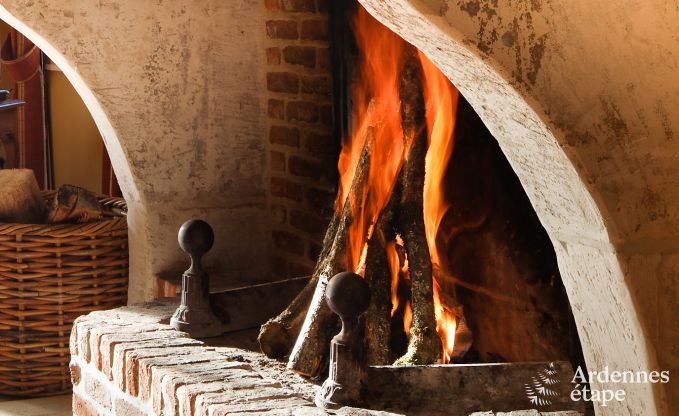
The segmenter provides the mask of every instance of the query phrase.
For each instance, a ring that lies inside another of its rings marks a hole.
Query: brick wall
[[[284,364],[269,360],[249,351],[225,347],[210,347],[160,322],[167,322],[176,304],[157,304],[147,307],[126,307],[107,311],[95,312],[77,319],[74,325],[71,338],[71,376],[73,384],[73,414],[77,416],[152,415],[177,416],[213,416],[231,414],[280,414],[278,409],[285,409],[286,414],[317,414],[312,400],[316,385],[297,381],[294,388],[286,388],[286,373]]]
[[[331,214],[336,188],[337,145],[332,133],[331,73],[326,0],[265,0],[267,48],[268,139],[270,152],[270,214],[273,221],[273,271],[275,275],[289,277],[310,274],[320,251],[320,242]]]

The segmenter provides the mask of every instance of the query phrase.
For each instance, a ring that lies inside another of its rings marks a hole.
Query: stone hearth
[[[253,351],[255,331],[242,331],[204,342],[189,338],[186,334],[173,330],[167,323],[178,302],[165,300],[141,306],[134,306],[95,312],[77,319],[71,339],[71,370],[73,385],[73,411],[75,416],[94,415],[180,415],[184,416],[253,415],[280,415],[311,416],[331,414],[338,415],[386,416],[402,414],[345,407],[337,411],[322,410],[314,406],[313,399],[318,386],[286,371],[283,364]],[[577,412],[540,413],[534,409],[507,413],[479,412],[472,416],[578,416]]]

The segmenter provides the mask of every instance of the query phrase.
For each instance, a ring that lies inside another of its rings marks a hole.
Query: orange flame
[[[410,330],[412,322],[412,312],[411,305],[410,301],[407,301],[405,305],[403,320],[404,327],[404,331],[409,338],[410,336]]]
[[[399,300],[397,292],[399,281],[400,274],[399,272],[400,262],[398,254],[396,250],[396,243],[392,241],[387,243],[386,249],[390,272],[391,274],[391,298],[392,302],[391,315],[393,317],[399,305]]]
[[[402,161],[403,145],[400,114],[400,101],[397,81],[402,54],[403,40],[373,19],[363,8],[359,8],[353,26],[360,53],[358,61],[358,70],[361,75],[352,86],[352,105],[354,121],[352,135],[343,145],[339,163],[341,182],[340,200],[337,208],[342,207],[347,198],[353,198],[350,192],[351,183],[368,134],[373,134],[367,186],[363,188],[363,204],[359,205],[351,203],[353,222],[349,232],[349,266],[354,270],[358,270],[362,251],[368,238],[367,231],[374,222],[389,198]]]
[[[453,134],[455,123],[455,113],[457,109],[458,92],[449,81],[421,51],[419,57],[423,68],[427,126],[429,134],[429,146],[425,163],[424,206],[425,229],[427,241],[434,270],[439,270],[441,256],[436,243],[436,238],[440,224],[451,204],[445,200],[443,185],[447,167],[454,147],[454,139]],[[455,316],[444,308],[441,301],[440,288],[434,275],[434,303],[438,332],[443,344],[443,362],[448,363],[453,350],[456,324]]]
[[[335,207],[339,212],[349,200],[353,220],[349,232],[347,265],[360,274],[365,271],[366,244],[379,214],[390,198],[397,175],[403,161],[404,145],[398,87],[398,77],[402,66],[403,50],[408,44],[373,18],[360,6],[352,24],[359,52],[357,67],[358,74],[352,86],[352,136],[344,139],[338,167],[340,175],[340,189]],[[426,121],[429,137],[424,190],[424,211],[426,236],[434,269],[439,270],[441,255],[436,248],[436,237],[440,223],[449,207],[443,189],[443,181],[454,146],[453,135],[458,92],[446,78],[424,55],[419,53],[424,75],[423,89],[426,105]],[[434,301],[437,323],[437,331],[443,342],[442,361],[448,362],[453,349],[456,323],[455,317],[441,301],[440,287],[434,276]],[[386,248],[392,282],[392,317],[400,305],[397,290],[400,277],[407,273],[407,258],[401,266],[396,246],[399,242],[391,241]],[[357,194],[350,189],[362,153],[368,139],[370,147],[370,166],[366,184]],[[404,330],[409,333],[412,320],[412,307],[408,300],[404,306]]]

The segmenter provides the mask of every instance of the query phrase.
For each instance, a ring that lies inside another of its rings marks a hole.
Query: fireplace
[[[370,298],[359,343],[365,350],[362,365],[425,365],[455,363],[485,363],[565,360],[584,368],[580,344],[553,247],[519,181],[492,135],[466,100],[426,56],[371,17],[357,2],[334,2],[331,10],[336,132],[342,144],[339,159],[339,191],[311,281],[286,310],[263,326],[259,338],[262,350],[272,357],[288,359],[288,368],[309,378],[324,376],[327,367],[332,336],[336,334],[337,319],[324,300],[326,286],[339,272],[352,271],[362,276],[369,287]],[[330,361],[331,373],[341,365]]]
[[[179,225],[191,215],[206,218],[218,231],[212,270],[223,272],[222,283],[234,278],[272,280],[268,269],[285,272],[275,277],[309,274],[321,248],[319,240],[333,209],[319,214],[318,205],[332,208],[335,164],[325,162],[339,153],[328,122],[335,107],[328,92],[330,61],[326,21],[329,2],[286,0],[217,5],[207,2],[195,7],[143,6],[124,1],[91,6],[56,0],[44,11],[37,2],[21,1],[0,7],[1,17],[28,34],[63,69],[87,103],[101,129],[130,208],[132,301],[150,300],[159,293],[158,275],[179,275],[185,264],[173,238]],[[635,6],[578,2],[569,5],[418,0],[360,1],[370,14],[422,51],[459,89],[458,113],[468,104],[489,131],[521,185],[554,250],[588,368],[676,368],[676,333],[671,324],[676,313],[674,235],[676,220],[672,183],[674,143],[676,100],[665,93],[674,86],[664,59],[672,54],[669,25],[677,13],[648,3],[640,14]],[[670,413],[676,384],[664,385],[626,385],[627,400],[596,410],[603,414]],[[297,71],[297,81],[286,82],[268,85],[267,72],[289,73]],[[644,38],[647,27],[653,27],[652,48],[628,40],[625,34]],[[463,313],[475,336],[489,331],[472,327],[472,307],[466,305]],[[635,62],[637,71],[620,70],[621,62]],[[271,91],[275,84],[297,92]],[[475,353],[471,348],[464,359],[471,359]],[[457,256],[474,257],[459,250]]]

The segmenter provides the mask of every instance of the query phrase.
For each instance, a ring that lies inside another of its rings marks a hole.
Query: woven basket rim
[[[0,223],[0,238],[4,235],[45,236],[60,238],[71,236],[90,235],[88,236],[97,235],[118,231],[123,231],[127,230],[127,204],[123,198],[106,195],[96,195],[99,201],[109,213],[112,217],[105,219],[86,223],[42,224]],[[42,192],[44,199],[52,198],[57,191],[51,190],[46,190]],[[113,211],[112,208],[117,208],[117,211]]]

